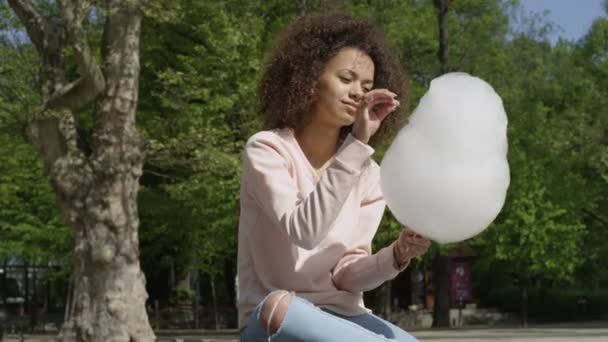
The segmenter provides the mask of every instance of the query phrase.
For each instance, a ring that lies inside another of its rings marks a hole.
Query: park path
[[[585,342],[608,342],[608,322],[590,327],[571,327],[567,326],[559,327],[539,327],[526,329],[516,328],[465,329],[427,330],[411,331],[413,335],[421,341],[440,342],[458,342],[462,341],[481,342],[527,342],[531,341],[548,342],[564,342],[568,341]],[[174,335],[172,331],[171,336],[159,334],[158,342],[237,342],[239,337],[233,332],[223,332],[219,335],[212,332],[202,332],[196,335],[184,331],[179,335]],[[48,342],[53,341],[53,336],[47,335],[24,335],[23,342]],[[9,335],[1,342],[18,342],[22,341],[18,336]]]

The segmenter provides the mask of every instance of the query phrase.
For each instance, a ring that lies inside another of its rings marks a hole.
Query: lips
[[[357,110],[358,106],[353,102],[351,102],[343,101],[343,102],[347,107],[349,110],[355,112]]]

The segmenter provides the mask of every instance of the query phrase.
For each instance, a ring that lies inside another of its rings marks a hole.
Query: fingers
[[[364,94],[363,99],[366,104],[369,108],[374,107],[373,106],[383,102],[386,103],[390,103],[397,98],[397,94],[394,93],[386,89],[374,89]]]
[[[385,117],[392,112],[400,105],[399,101],[393,99],[391,102],[382,103],[382,104],[376,106],[373,110],[373,112],[380,121],[384,120]]]
[[[431,241],[423,236],[419,235],[414,231],[406,227],[403,231],[400,237],[400,243],[405,246],[406,246],[410,249],[411,253],[417,256],[424,254],[429,249],[431,245]]]
[[[388,114],[392,112],[400,105],[399,101],[394,98],[398,95],[386,89],[375,89],[365,94],[364,99],[365,104],[369,111],[375,115],[378,120],[382,121]]]
[[[381,123],[387,115],[396,109],[400,102],[395,99],[396,94],[386,89],[374,89],[364,94],[359,105],[356,118],[352,128],[354,136],[366,143],[368,142],[370,137],[374,135],[378,129]]]
[[[404,239],[405,242],[410,245],[426,248],[430,247],[431,243],[430,240],[427,239],[419,236],[415,237],[410,236],[406,236]]]
[[[373,89],[365,94],[364,96],[364,100],[368,103],[372,103],[378,100],[383,99],[394,99],[398,95],[386,89]]]
[[[395,103],[395,101],[399,102],[395,99],[396,95],[392,93],[379,93],[371,94],[371,92],[365,95],[364,100],[365,106],[369,109],[382,104],[390,104]]]
[[[404,235],[415,236],[420,236],[417,232],[408,227],[404,227],[403,229],[403,233]]]

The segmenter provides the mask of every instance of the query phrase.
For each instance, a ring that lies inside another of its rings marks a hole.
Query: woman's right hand
[[[400,103],[395,99],[396,94],[386,89],[373,89],[362,96],[352,129],[353,136],[364,143],[368,143],[370,139],[376,132],[385,118],[398,107]]]
[[[419,235],[414,231],[406,227],[404,227],[400,234],[400,235],[393,247],[394,248],[393,253],[396,269],[400,270],[408,263],[410,259],[424,255],[427,252],[431,245],[431,241],[429,239]]]

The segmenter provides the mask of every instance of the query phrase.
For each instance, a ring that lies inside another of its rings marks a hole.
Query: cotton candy
[[[381,163],[381,188],[389,208],[398,221],[424,236],[441,243],[458,242],[474,236],[488,227],[503,207],[510,179],[507,158],[507,118],[501,99],[489,84],[482,80],[464,73],[449,73],[433,80],[428,91],[423,97],[408,123],[398,134],[386,153]]]

